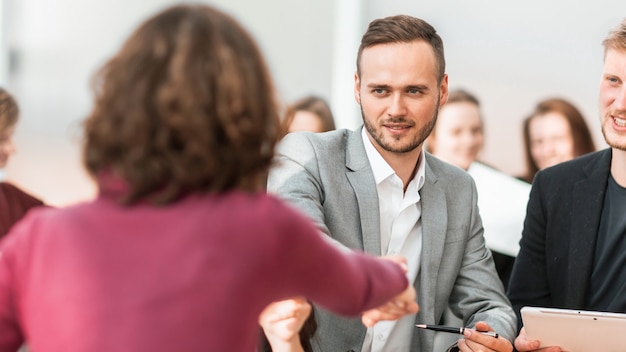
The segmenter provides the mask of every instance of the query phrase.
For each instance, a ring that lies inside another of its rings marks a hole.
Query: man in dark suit
[[[409,278],[418,290],[419,313],[396,322],[382,322],[367,330],[357,319],[345,319],[320,310],[317,334],[314,339],[316,351],[353,351],[368,352],[433,350],[434,332],[415,328],[415,324],[437,324],[447,306],[468,325],[482,331],[495,330],[502,337],[493,338],[468,329],[458,345],[464,350],[511,351],[515,329],[515,318],[485,244],[482,225],[478,210],[476,188],[470,176],[460,169],[447,164],[424,152],[423,143],[435,123],[439,107],[447,101],[448,85],[441,38],[428,23],[410,16],[393,16],[371,22],[359,48],[354,90],[355,98],[361,107],[364,126],[354,131],[340,130],[323,133],[296,132],[288,134],[279,147],[277,164],[269,173],[268,190],[287,200],[315,221],[320,230],[342,246],[376,255],[400,255],[407,258]]]
[[[626,19],[604,39],[604,68],[601,79],[599,99],[601,124],[604,137],[610,148],[575,159],[541,171],[534,178],[521,243],[521,249],[517,258],[509,285],[508,295],[519,317],[519,310],[524,306],[537,306],[617,312],[626,312]],[[515,344],[518,351],[531,351],[539,348],[539,341],[531,340],[522,327]]]

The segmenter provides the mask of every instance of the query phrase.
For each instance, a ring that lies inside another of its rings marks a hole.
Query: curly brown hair
[[[273,84],[263,57],[253,38],[237,21],[219,10],[206,5],[175,5],[146,20],[129,38],[118,53],[97,72],[92,81],[95,98],[93,110],[85,122],[84,163],[91,174],[96,177],[105,172],[114,172],[128,184],[129,190],[121,201],[127,205],[143,198],[157,204],[167,204],[186,194],[194,192],[221,192],[237,188],[248,191],[260,190],[274,155],[274,148],[279,138],[279,115]]]

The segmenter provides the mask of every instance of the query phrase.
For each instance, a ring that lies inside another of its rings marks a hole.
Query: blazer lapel
[[[596,158],[582,168],[583,178],[573,185],[573,199],[571,219],[571,237],[569,247],[569,288],[566,302],[568,307],[581,307],[585,304],[593,260],[597,236],[610,167],[612,153],[610,149],[603,152],[600,158]]]
[[[436,174],[427,161],[425,171],[425,182],[420,192],[421,199],[422,243],[421,265],[420,276],[419,295],[422,318],[426,321],[431,321],[435,324],[435,313],[434,309],[435,305],[436,279],[442,259],[447,223],[447,207],[445,197],[445,191],[440,187]],[[429,157],[427,153],[426,162]]]
[[[378,198],[375,181],[366,153],[361,135],[361,127],[352,132],[348,137],[346,153],[346,175],[354,191],[358,205],[362,234],[363,249],[366,253],[377,256],[381,256],[380,233],[380,216]]]

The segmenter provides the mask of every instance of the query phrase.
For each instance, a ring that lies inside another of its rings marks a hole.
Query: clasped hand
[[[380,306],[366,311],[362,314],[362,322],[365,326],[370,327],[382,320],[396,320],[407,314],[414,314],[419,311],[419,307],[416,301],[416,291],[411,282],[409,283],[407,288],[401,293],[391,300]],[[392,261],[400,265],[405,272],[408,270],[406,260],[404,257],[396,256],[388,256],[381,259]]]

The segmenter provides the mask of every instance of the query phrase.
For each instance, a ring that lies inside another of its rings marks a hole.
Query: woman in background
[[[526,166],[526,173],[519,178],[531,184],[536,173],[540,170],[591,152],[595,151],[595,146],[589,129],[580,111],[569,101],[559,98],[554,98],[541,101],[536,106],[532,114],[523,121],[523,135]]]
[[[440,159],[465,170],[471,175],[475,182],[478,194],[478,204],[481,214],[486,245],[490,249],[498,275],[504,287],[507,287],[519,246],[529,189],[529,185],[513,177],[488,166],[478,161],[485,142],[484,125],[479,100],[472,94],[464,90],[450,90],[447,103],[441,107],[436,124],[427,141],[427,150]],[[442,350],[457,338],[440,332],[435,339],[435,350]],[[444,315],[443,324],[462,327],[463,321],[447,310]]]
[[[481,114],[479,100],[472,94],[464,90],[454,90],[449,93],[448,101],[440,110],[437,122],[427,141],[427,150],[440,159],[466,170],[474,178],[479,196],[478,204],[483,222],[485,240],[492,253],[498,274],[505,288],[506,288],[519,247],[518,243],[522,232],[526,204],[529,192],[529,185],[480,162],[479,157],[485,143],[483,120]]]
[[[0,184],[0,238],[6,235],[10,228],[28,212],[31,208],[43,205],[42,201],[25,192],[14,185],[10,183],[2,181]],[[13,135],[19,116],[19,111],[17,103],[10,93],[0,87],[0,170],[5,168],[11,155],[15,152],[15,147],[13,141]]]
[[[274,148],[280,133],[272,83],[260,51],[251,37],[233,18],[207,5],[175,5],[146,20],[94,77],[94,107],[84,124],[83,162],[99,186],[97,199],[61,209],[33,209],[0,243],[0,351],[15,351],[24,341],[33,352],[63,351],[151,351],[254,351],[258,341],[259,315],[270,302],[300,295],[341,315],[357,315],[365,310],[362,321],[369,327],[381,319],[394,319],[418,312],[414,288],[408,282],[399,257],[393,262],[354,252],[343,252],[325,240],[307,218],[265,192],[263,182],[274,155]]]
[[[333,115],[328,103],[323,98],[311,95],[301,99],[288,106],[282,124],[282,130],[286,133],[298,131],[324,132],[334,130],[335,126]]]

